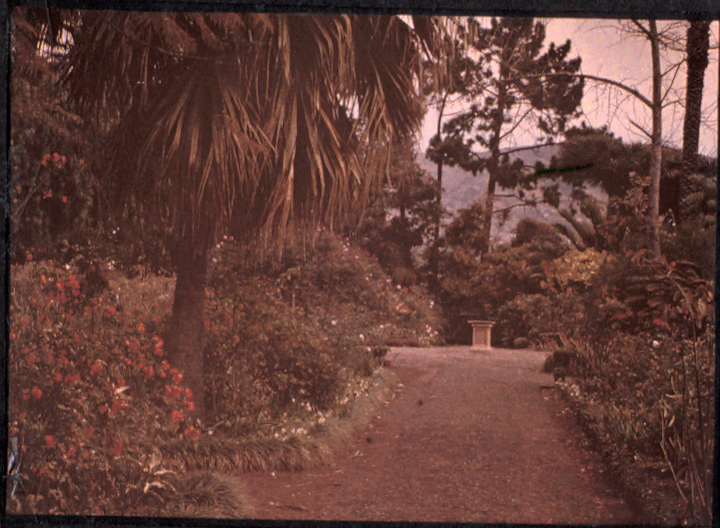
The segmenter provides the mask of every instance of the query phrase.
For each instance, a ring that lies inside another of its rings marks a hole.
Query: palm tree
[[[185,372],[185,380],[196,396],[198,418],[203,415],[203,370],[202,337],[207,263],[210,250],[220,235],[231,231],[264,244],[281,238],[289,224],[307,227],[337,221],[357,206],[362,206],[384,171],[393,142],[418,128],[423,112],[418,80],[422,54],[434,48],[440,23],[432,18],[346,15],[312,16],[251,13],[167,13],[85,12],[70,30],[73,45],[65,57],[64,79],[74,100],[86,109],[112,106],[120,115],[109,146],[107,173],[116,200],[146,225],[163,226],[177,275],[168,351],[170,361]]]
[[[687,69],[686,94],[685,116],[683,130],[683,148],[682,152],[683,170],[680,178],[679,217],[683,222],[692,212],[692,208],[688,206],[686,199],[699,190],[694,182],[692,175],[697,171],[698,146],[701,121],[704,79],[705,71],[709,63],[708,55],[709,51],[709,39],[710,21],[691,21],[687,31],[686,47]]]

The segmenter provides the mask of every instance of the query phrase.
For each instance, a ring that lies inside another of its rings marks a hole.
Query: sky
[[[644,95],[651,97],[651,67],[650,48],[646,39],[636,36],[629,36],[621,31],[619,21],[610,19],[546,19],[546,43],[553,42],[559,45],[570,39],[572,43],[571,55],[582,57],[582,73],[610,78],[635,88]],[[646,136],[631,124],[630,119],[650,131],[651,119],[650,111],[642,103],[618,90],[587,80],[582,105],[583,115],[581,119],[596,127],[607,125],[610,131],[627,142],[649,142]],[[711,24],[710,63],[706,71],[703,103],[704,111],[704,123],[701,129],[700,153],[716,158],[718,146],[718,21]],[[682,147],[682,136],[683,104],[670,104],[663,111],[663,140],[666,145]],[[426,116],[421,135],[421,151],[425,152],[429,140],[437,128],[437,111],[431,108]],[[684,102],[685,70],[683,66],[677,73],[668,98]],[[504,147],[525,146],[535,143],[531,130],[524,130],[515,135]],[[665,68],[683,58],[679,52],[666,52],[663,58]],[[658,22],[659,29],[667,28],[671,22]],[[668,87],[672,74],[666,76],[664,88]],[[684,40],[685,30],[684,26],[679,33]],[[461,107],[453,107],[450,111],[460,111]]]

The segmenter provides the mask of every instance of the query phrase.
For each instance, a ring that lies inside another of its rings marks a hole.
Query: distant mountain
[[[443,184],[442,205],[452,213],[468,207],[478,200],[484,199],[487,187],[488,176],[486,170],[476,176],[458,167],[443,166]],[[516,207],[512,209],[507,220],[503,223],[497,214],[493,221],[492,237],[498,242],[506,242],[510,240],[513,231],[519,220],[527,218],[550,223],[560,222],[566,223],[553,207],[541,203],[536,207]],[[540,145],[519,150],[510,155],[511,160],[521,159],[525,165],[532,168],[541,161],[545,166],[549,165],[552,157],[559,153],[559,145]],[[437,165],[429,160],[423,155],[419,155],[418,163],[434,177],[437,173]],[[515,198],[495,197],[495,211],[519,203]],[[568,201],[572,187],[564,182],[557,182],[564,201]],[[607,197],[598,188],[590,191],[598,199],[605,203]],[[495,194],[509,194],[509,190],[497,186]],[[550,180],[543,178],[539,182]]]

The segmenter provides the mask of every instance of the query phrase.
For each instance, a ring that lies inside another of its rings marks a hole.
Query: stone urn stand
[[[494,321],[471,320],[467,321],[472,325],[473,331],[471,348],[478,350],[487,350],[491,349],[491,330],[495,323]]]

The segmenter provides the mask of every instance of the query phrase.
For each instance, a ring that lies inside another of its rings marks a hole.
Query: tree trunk
[[[661,255],[660,236],[660,222],[659,207],[660,181],[662,166],[662,73],[660,63],[659,39],[655,20],[650,20],[648,37],[650,41],[651,48],[653,84],[652,111],[651,158],[649,173],[650,178],[649,199],[649,224],[650,232],[649,249],[658,259]]]
[[[437,166],[438,195],[436,199],[437,203],[437,207],[434,222],[433,242],[431,248],[431,253],[429,261],[429,268],[431,279],[437,283],[439,271],[439,250],[440,236],[441,214],[442,192],[443,162],[443,155],[441,155],[438,161]],[[440,143],[442,138],[442,120],[449,92],[445,92],[439,111],[437,123],[437,136]]]
[[[188,241],[182,240],[177,246],[173,256],[177,274],[168,345],[169,362],[183,374],[183,385],[192,391],[192,399],[195,405],[195,411],[189,414],[194,418],[204,419],[206,415],[204,375],[203,322],[205,315],[205,291],[207,272],[208,249],[198,250]]]
[[[680,192],[678,198],[678,208],[676,212],[679,221],[686,220],[690,212],[683,205],[683,200],[697,190],[691,177],[697,170],[697,160],[705,71],[708,65],[710,21],[692,21],[687,31],[686,51],[687,61],[686,102],[683,130],[682,171],[680,178]]]
[[[503,81],[508,75],[508,71],[501,71],[501,81],[498,85],[498,91],[497,110],[492,123],[492,136],[490,140],[490,158],[487,165],[488,175],[488,185],[483,213],[483,222],[480,243],[481,254],[485,255],[489,251],[492,225],[492,220],[494,205],[495,191],[500,158],[500,142],[502,130],[502,126],[505,118],[504,112],[507,90],[506,85]],[[501,70],[506,70],[506,68],[501,68]]]

